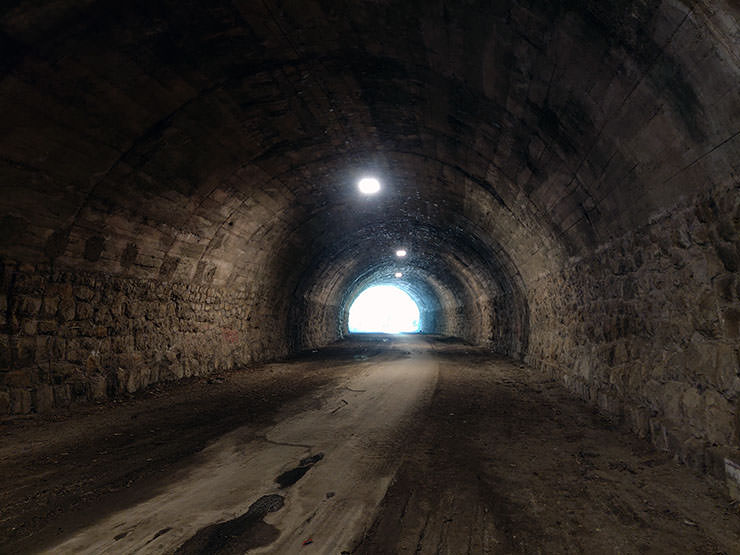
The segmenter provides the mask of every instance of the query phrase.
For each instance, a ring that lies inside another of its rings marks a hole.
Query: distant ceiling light
[[[375,178],[370,177],[366,177],[361,179],[358,183],[358,187],[363,194],[373,194],[377,193],[380,189],[380,182]]]
[[[407,251],[404,249],[400,249],[396,251],[396,256],[399,257],[404,257],[407,255]]]
[[[400,272],[397,272],[394,274],[396,278],[400,278],[404,275]]]

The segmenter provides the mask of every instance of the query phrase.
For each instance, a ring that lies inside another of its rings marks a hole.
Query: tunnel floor
[[[740,553],[740,518],[720,484],[694,474],[574,398],[558,384],[519,364],[442,337],[367,335],[283,362],[152,388],[138,396],[112,404],[72,409],[67,415],[3,420],[0,447],[1,493],[0,552],[108,553],[414,553]]]

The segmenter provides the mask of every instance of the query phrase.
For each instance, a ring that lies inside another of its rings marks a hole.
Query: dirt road
[[[0,471],[4,477],[0,500],[0,552],[66,553],[468,553],[740,553],[740,515],[719,484],[697,476],[597,414],[557,385],[518,365],[441,338],[406,336],[391,339],[369,336],[295,360],[154,390],[115,406],[81,409],[54,421],[37,419],[5,421],[0,449]]]

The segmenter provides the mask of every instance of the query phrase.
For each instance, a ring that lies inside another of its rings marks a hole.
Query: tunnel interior
[[[52,3],[14,2],[0,14],[0,115],[4,129],[0,139],[0,414],[50,413],[78,403],[115,398],[160,382],[236,368],[326,346],[346,336],[349,305],[364,290],[402,272],[404,289],[420,305],[422,331],[459,338],[548,373],[575,393],[700,470],[720,473],[723,457],[740,448],[740,56],[740,10],[733,1],[636,0],[608,2],[589,0],[476,2],[304,1],[121,2],[64,0]],[[356,183],[370,174],[381,182],[377,195],[363,195]],[[409,252],[402,260],[393,254],[401,245]]]

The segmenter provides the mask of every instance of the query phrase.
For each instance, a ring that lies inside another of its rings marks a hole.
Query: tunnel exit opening
[[[348,328],[351,333],[417,333],[421,331],[419,307],[409,294],[394,285],[379,285],[367,288],[356,298],[350,307],[349,312]]]

